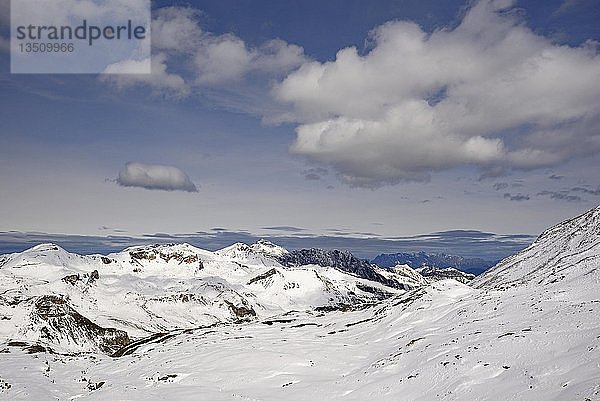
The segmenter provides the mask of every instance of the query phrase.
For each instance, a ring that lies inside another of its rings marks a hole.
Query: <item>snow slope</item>
[[[533,244],[524,250],[504,260],[473,281],[472,286],[479,288],[504,288],[512,286],[537,286],[548,283],[555,283],[565,281],[577,281],[584,285],[598,285],[597,278],[597,270],[600,266],[600,205],[581,215],[558,224],[542,233]]]
[[[2,394],[13,400],[24,399],[77,398],[95,400],[119,399],[236,400],[504,400],[597,400],[600,393],[600,343],[597,317],[600,312],[600,303],[594,290],[538,293],[514,290],[488,292],[474,289],[452,280],[444,280],[364,309],[341,312],[291,312],[277,318],[234,325],[226,325],[180,332],[141,345],[130,354],[117,358],[100,355],[63,356],[41,353],[31,355],[14,346],[8,346],[0,361],[1,380],[11,385]]]
[[[223,321],[204,327],[173,330],[134,340],[113,358],[103,353],[52,354],[13,340],[0,346],[0,396],[10,400],[39,399],[258,400],[482,400],[596,401],[600,399],[600,308],[598,244],[598,208],[546,231],[530,248],[504,261],[470,286],[451,280],[440,280],[378,301],[342,304],[334,303],[270,315],[260,312],[255,318],[232,322]],[[282,269],[273,258],[263,261],[272,265],[245,265],[245,260],[263,260],[260,255],[234,251],[239,270],[226,269],[209,258],[225,258],[217,253],[202,256],[203,270],[218,269],[231,283],[246,273],[244,280],[256,273],[251,266],[263,266],[257,270]],[[341,274],[334,288],[347,288],[339,284],[364,280],[329,267],[328,274]],[[152,265],[160,257],[160,251],[147,263],[140,258],[145,281],[155,276]],[[29,260],[12,255],[7,260],[19,260],[40,275],[48,266],[27,265]],[[194,270],[197,266],[194,261],[191,268],[173,264],[172,269]],[[296,269],[320,272],[315,265]],[[273,274],[256,279],[268,281],[280,276]],[[112,262],[124,269],[131,269],[125,262]],[[74,264],[81,259],[67,256]]]

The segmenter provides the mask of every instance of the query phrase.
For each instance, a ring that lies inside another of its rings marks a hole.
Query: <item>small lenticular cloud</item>
[[[144,164],[136,162],[130,162],[120,171],[116,181],[119,185],[127,187],[137,187],[153,190],[155,190],[198,192],[197,188],[184,171],[174,166],[162,165]]]

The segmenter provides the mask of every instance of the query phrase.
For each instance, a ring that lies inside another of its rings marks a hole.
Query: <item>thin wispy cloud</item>
[[[316,168],[310,168],[303,171],[303,173],[305,180],[319,180],[321,179],[323,175],[327,175],[328,174],[328,170],[324,168],[318,167]]]
[[[152,190],[198,192],[198,189],[185,172],[174,166],[151,164],[145,164],[136,162],[126,163],[124,168],[120,171],[116,181],[120,186],[129,187],[137,187]]]
[[[320,180],[321,178],[322,177],[317,174],[313,173],[308,173],[304,175],[305,180],[312,181],[316,180]]]
[[[504,198],[509,200],[512,201],[518,201],[516,202],[522,201],[526,201],[530,200],[530,196],[526,194],[519,193],[515,194],[508,193],[504,193]]]
[[[578,202],[583,201],[581,197],[577,195],[571,195],[569,191],[570,190],[556,191],[543,190],[536,195],[541,196],[546,196],[550,198],[550,199],[559,200],[570,202]]]
[[[122,62],[113,64],[107,67],[104,74],[100,76],[100,80],[111,84],[121,91],[135,87],[150,87],[154,96],[172,99],[181,99],[187,97],[191,92],[191,88],[181,76],[168,72],[166,62],[167,56],[163,53],[156,53],[149,59],[138,61],[127,60]],[[139,74],[138,71],[144,68],[148,62],[151,66],[152,74]]]
[[[545,190],[536,194],[539,196],[551,198],[549,199],[560,200],[570,202],[580,202],[585,200],[580,194],[591,196],[600,196],[600,187],[593,189],[590,187],[583,187],[579,186],[577,187],[567,188],[559,190]]]
[[[181,99],[196,93],[204,94],[205,88],[233,86],[250,75],[259,75],[267,80],[281,77],[307,60],[302,47],[277,39],[268,40],[257,46],[250,46],[242,39],[231,33],[218,35],[202,29],[198,21],[200,11],[191,7],[172,6],[155,10],[152,21],[152,58],[143,62],[151,62],[152,74],[147,75],[135,74],[140,65],[128,61],[123,63],[111,65],[107,72],[118,72],[123,75],[106,75],[100,79],[122,90],[142,86],[149,87],[156,96],[160,97]]]
[[[583,3],[585,3],[585,0],[564,0],[558,9],[556,9],[552,15],[557,16],[561,14],[567,13],[571,11],[579,6]]]
[[[272,227],[262,227],[263,230],[275,231],[288,232],[299,232],[306,231],[306,229],[292,226],[274,226]]]
[[[590,195],[596,196],[600,196],[600,187],[596,188],[598,189],[593,189],[581,187],[575,187],[570,189],[573,192],[579,192]]]

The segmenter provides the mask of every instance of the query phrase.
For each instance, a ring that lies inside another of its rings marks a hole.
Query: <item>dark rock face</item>
[[[68,275],[62,278],[62,282],[63,281],[74,286],[78,284],[79,282],[83,282],[83,279],[87,278],[86,287],[92,285],[95,281],[99,279],[99,274],[97,270],[95,270],[90,273],[83,274],[83,277],[78,274]]]
[[[256,315],[256,313],[252,307],[244,302],[242,305],[237,306],[232,303],[233,302],[225,301],[232,313],[236,316],[241,319],[245,319],[253,317],[257,316]]]
[[[31,320],[35,327],[39,329],[41,339],[49,343],[81,347],[82,350],[91,350],[96,349],[104,353],[111,355],[121,348],[129,344],[130,340],[126,332],[112,328],[103,328],[92,322],[72,308],[63,297],[55,295],[40,296],[35,302],[31,314]]]
[[[249,280],[248,285],[265,279],[274,275],[277,274],[277,271],[274,267],[266,272],[255,277]]]
[[[104,385],[106,383],[103,381],[99,381],[101,382],[88,382],[88,384],[87,386],[90,391],[94,391],[98,389]]]
[[[334,267],[344,272],[352,274],[358,277],[381,283],[394,288],[404,288],[404,285],[399,283],[395,280],[389,279],[376,272],[371,264],[367,261],[356,258],[352,253],[346,251],[334,250],[327,250],[313,248],[292,251],[279,257],[279,262],[285,266],[293,267],[311,264],[327,267]]]
[[[365,292],[366,292],[370,293],[374,295],[380,300],[386,299],[389,298],[395,294],[385,291],[384,291],[375,287],[368,286],[360,283],[357,283],[357,288]]]
[[[148,252],[144,250],[141,250],[137,251],[131,251],[129,252],[130,256],[132,259],[145,260],[152,260],[156,259],[156,254],[153,252]]]
[[[461,271],[477,275],[494,266],[498,261],[488,261],[478,258],[466,258],[456,255],[450,255],[442,253],[431,254],[423,252],[399,252],[401,253],[385,254],[378,255],[372,262],[381,267],[393,267],[397,265],[407,265],[414,269],[426,266],[441,269],[452,267]]]
[[[177,251],[163,252],[161,249],[162,245],[155,245],[144,248],[130,251],[129,253],[131,258],[135,261],[146,260],[151,261],[159,258],[167,263],[172,260],[175,260],[182,264],[190,265],[196,263],[197,265],[197,270],[202,270],[204,266],[198,255],[193,254],[185,256],[183,252]],[[172,246],[175,244],[168,244],[165,246]]]
[[[80,280],[80,278],[79,274],[72,274],[74,275],[69,275],[62,278],[62,282],[63,281],[69,284],[74,285]]]
[[[95,281],[99,279],[99,275],[98,270],[95,270],[90,273],[87,283],[89,285],[93,284]]]

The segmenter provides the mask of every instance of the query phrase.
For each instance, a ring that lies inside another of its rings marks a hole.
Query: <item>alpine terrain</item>
[[[358,259],[348,252],[317,249],[288,250],[263,240],[250,245],[239,243],[212,253],[186,244],[131,247],[115,254],[86,256],[70,253],[55,244],[42,244],[23,252],[0,256],[0,398],[15,400],[71,399],[277,400],[600,400],[600,206],[546,230],[532,245],[475,278],[451,267],[396,264],[383,267]]]

